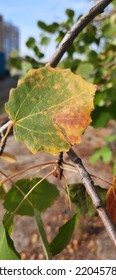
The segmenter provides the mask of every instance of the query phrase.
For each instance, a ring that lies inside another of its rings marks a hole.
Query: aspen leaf
[[[67,187],[69,187],[69,191],[71,202],[73,202],[77,208],[78,209],[80,210],[80,214],[84,216],[89,218],[95,215],[96,214],[96,210],[93,205],[92,201],[90,197],[86,191],[85,186],[83,184],[79,183],[77,184],[72,184]],[[105,204],[106,198],[106,189],[104,189],[97,185],[95,185],[95,190],[102,201],[103,204]]]
[[[17,214],[22,215],[26,215],[33,216],[34,212],[32,207],[29,203],[29,201],[30,201],[32,205],[41,212],[45,211],[47,208],[51,206],[58,197],[59,196],[59,192],[56,187],[55,185],[49,183],[48,181],[44,180],[39,186],[34,189],[32,193],[28,196],[29,200],[25,200],[24,201],[21,207],[17,210]],[[40,179],[41,178],[35,178],[31,179],[23,179],[19,180],[15,183],[18,187],[18,189],[15,188],[15,185],[12,185],[12,187],[6,194],[4,198],[4,208],[9,212],[14,212],[15,210],[21,202],[24,196],[23,195],[21,192],[22,192],[26,195],[36,183],[39,183]]]
[[[114,176],[113,180],[113,184],[109,189],[106,196],[106,208],[110,217],[111,217],[112,221],[116,224],[116,176]]]
[[[86,81],[80,76],[72,73],[70,69],[51,68],[50,65],[36,70],[33,69],[29,71],[23,79],[19,80],[17,88],[11,90],[9,100],[6,106],[6,110],[9,114],[9,118],[13,121],[14,132],[16,139],[22,142],[34,153],[36,153],[41,150],[52,154],[56,154],[62,151],[69,151],[70,146],[80,142],[81,141],[81,137],[87,126],[90,124],[91,120],[90,114],[94,107],[93,104],[93,100],[96,87],[90,83]]]
[[[78,220],[78,213],[76,213],[71,219],[66,222],[63,226],[59,228],[59,232],[58,233],[52,241],[50,245],[50,251],[51,251],[53,256],[61,252],[68,244],[71,238],[75,228],[77,220]]]

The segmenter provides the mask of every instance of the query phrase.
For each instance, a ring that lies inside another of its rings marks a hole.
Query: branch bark
[[[72,27],[70,31],[68,31],[59,45],[54,53],[49,60],[47,64],[55,68],[61,59],[65,52],[71,45],[74,40],[78,35],[88,24],[89,23],[98,15],[104,12],[104,9],[114,0],[99,0],[89,11],[89,12],[82,16]]]

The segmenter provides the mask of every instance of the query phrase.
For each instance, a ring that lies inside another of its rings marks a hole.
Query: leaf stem
[[[53,165],[54,167],[55,163],[57,166],[57,161],[55,162],[51,162],[40,164],[34,165],[21,170],[7,177],[7,178],[0,182],[0,186],[7,182],[9,180],[23,173],[35,168],[40,167],[42,169]],[[1,170],[0,173],[2,173]]]
[[[106,184],[110,184],[108,185],[116,187],[116,184],[113,184],[113,183],[103,179],[104,178],[100,178],[99,176],[89,173],[90,176],[100,180],[106,183]],[[69,168],[61,167],[61,169],[74,172],[77,173],[78,173],[78,170],[73,169]],[[75,167],[74,165],[73,167]]]

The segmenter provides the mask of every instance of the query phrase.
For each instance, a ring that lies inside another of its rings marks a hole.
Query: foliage
[[[96,150],[95,151],[91,157],[90,158],[90,163],[95,164],[98,160],[102,160],[105,164],[110,163],[112,160],[113,164],[113,173],[115,176],[116,172],[116,156],[114,152],[113,154],[113,146],[114,144],[114,148],[115,150],[116,139],[116,135],[110,135],[110,136],[105,138],[106,144],[106,146],[104,146]],[[109,143],[109,147],[108,145]]]
[[[101,159],[105,162],[103,163],[109,163],[112,157],[112,153],[109,147],[103,146],[105,147],[103,147],[99,149],[95,152],[94,153],[91,157],[90,160],[91,163],[95,163],[100,159]]]
[[[79,183],[80,184],[75,184],[69,185],[69,190],[71,201],[76,205],[77,209],[80,209],[80,213],[85,217],[87,217],[89,218],[95,215],[96,214],[96,210],[93,206],[93,205],[92,201],[90,197],[87,193],[85,188],[83,184]],[[99,186],[95,186],[95,188],[104,205],[105,205],[106,195],[106,189],[104,189]]]
[[[59,193],[55,186],[47,182],[46,180],[37,186],[37,182],[38,184],[41,179],[35,178],[33,180],[25,179],[18,180],[6,194],[3,198],[4,203],[4,207],[8,212],[4,215],[3,222],[2,226],[0,230],[0,259],[18,259],[20,258],[19,254],[15,250],[13,242],[10,236],[12,231],[13,225],[13,217],[18,214],[19,215],[26,215],[30,216],[34,215],[37,223],[42,242],[44,251],[47,259],[51,259],[55,255],[61,252],[66,246],[69,242],[71,238],[77,222],[79,215],[79,208],[77,213],[75,213],[72,218],[67,221],[59,230],[52,242],[48,243],[46,234],[41,216],[42,212],[44,211],[54,203]],[[26,198],[25,196],[31,191],[29,190],[33,190]],[[34,190],[33,187],[35,186],[37,187]]]

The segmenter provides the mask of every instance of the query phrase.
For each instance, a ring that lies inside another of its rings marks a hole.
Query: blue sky
[[[3,15],[5,21],[10,22],[18,27],[20,31],[20,47],[21,55],[25,55],[30,53],[29,52],[25,45],[26,40],[31,36],[32,36],[38,39],[39,30],[36,23],[39,20],[45,21],[47,23],[52,23],[53,21],[57,21],[59,22],[65,20],[65,14],[64,12],[66,8],[71,8],[75,10],[76,15],[79,15],[80,13],[84,13],[93,5],[92,0],[22,0],[18,1],[14,0],[0,0],[0,14]]]

